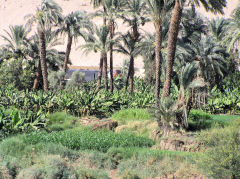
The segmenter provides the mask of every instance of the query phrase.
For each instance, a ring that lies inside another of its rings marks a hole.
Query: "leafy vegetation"
[[[60,6],[52,0],[43,0],[33,15],[27,16],[27,24],[12,26],[1,36],[6,43],[0,47],[0,178],[121,178],[140,178],[155,177],[178,178],[192,178],[210,176],[216,178],[240,178],[240,162],[239,122],[240,104],[239,43],[239,6],[229,19],[205,19],[197,13],[195,6],[202,5],[209,11],[222,14],[226,4],[225,0],[220,1],[214,0],[206,2],[196,0],[192,1],[134,0],[125,1],[113,0],[92,0],[93,7],[102,7],[91,15],[81,11],[73,12],[64,17]],[[79,47],[85,52],[99,52],[99,67],[97,81],[86,82],[84,73],[75,72],[70,76],[68,69],[73,40],[77,40],[79,36],[86,41]],[[119,52],[126,55],[125,72],[113,78],[113,70],[114,52]],[[118,122],[118,126],[112,131],[97,129],[90,129],[90,125],[109,121],[102,118],[111,118]],[[145,79],[135,77],[135,59],[140,56],[144,58]],[[153,23],[155,30],[152,34],[141,30],[146,23]],[[54,48],[61,44],[60,35],[65,40],[67,45],[65,53]],[[103,17],[103,26],[97,26],[90,21],[97,16]],[[120,22],[127,24],[125,32],[119,32],[117,28]],[[37,33],[32,33],[32,24],[37,25]],[[108,55],[109,60],[110,82],[108,78]],[[150,147],[164,149],[169,150],[154,150]],[[195,141],[198,134],[200,141]]]
[[[240,164],[240,149],[240,135],[239,131],[240,127],[240,123],[239,120],[234,121],[230,126],[223,128],[216,128],[210,131],[203,132],[200,137],[203,143],[206,148],[206,150],[200,161],[200,166],[205,169],[210,176],[222,178],[231,176],[233,178],[237,178],[240,176],[240,172],[239,168]],[[208,165],[207,166],[204,164],[208,163]]]
[[[84,129],[80,130],[76,129],[71,129],[73,130],[67,130],[58,132],[44,133],[45,132],[37,133],[33,133],[25,135],[23,139],[25,143],[32,144],[36,144],[40,142],[61,144],[71,149],[82,150],[96,150],[106,152],[109,148],[113,146],[120,147],[127,147],[134,146],[143,147],[143,146],[147,147],[151,147],[154,143],[152,140],[142,137],[137,137],[132,134],[126,133],[121,133],[117,134],[113,132],[107,131],[95,131],[93,132],[89,129]]]

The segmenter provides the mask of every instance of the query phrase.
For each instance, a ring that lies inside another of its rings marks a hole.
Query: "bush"
[[[131,171],[131,174],[137,174],[141,178],[153,178],[158,177],[165,176],[174,172],[178,169],[180,165],[183,161],[175,160],[171,160],[173,159],[166,157],[161,158],[163,159],[153,157],[149,157],[143,156],[145,157],[139,156],[135,156],[130,159],[122,161],[119,165],[118,168],[118,176],[122,176],[126,175],[126,172]]]
[[[64,112],[57,112],[52,114],[48,117],[49,119],[47,123],[47,129],[49,129],[51,131],[58,131],[71,128],[78,126],[78,123],[77,123],[79,119]]]
[[[209,175],[215,178],[230,178],[228,177],[236,178],[240,178],[240,121],[238,120],[226,128],[216,128],[209,131],[201,133],[200,139],[203,143],[206,148],[204,155],[200,159],[199,164],[202,169]]]
[[[196,154],[195,153],[187,152],[171,151],[159,150],[155,150],[147,148],[130,147],[126,148],[118,147],[119,148],[113,147],[108,150],[107,154],[118,161],[121,160],[131,159],[133,157],[152,158],[154,158],[160,160],[164,158],[165,157],[171,158],[173,160],[193,160]]]
[[[28,144],[36,144],[40,142],[49,143],[55,143],[60,144],[67,147],[71,149],[80,150],[96,150],[100,151],[105,152],[111,147],[113,146],[118,147],[131,147],[135,146],[140,147],[150,147],[155,143],[151,140],[143,137],[138,137],[132,134],[127,133],[123,133],[117,134],[111,131],[107,131],[103,130],[99,131],[92,131],[89,129],[82,129],[80,130],[74,129],[70,130],[63,131],[49,133],[41,132],[35,132],[24,136],[24,142]]]
[[[68,178],[77,179],[75,172],[73,169],[68,167],[68,165],[67,161],[59,156],[55,155],[47,155],[41,158],[42,157],[40,157],[38,162],[30,167],[29,168],[25,168],[20,171],[17,177],[17,179],[36,178],[46,178],[50,179],[61,178]]]
[[[106,172],[107,171],[102,170],[98,170],[84,169],[78,169],[77,172],[78,177],[81,179],[110,179],[110,178]]]
[[[34,76],[32,72],[31,67],[28,63],[28,62],[20,58],[18,59],[16,59],[12,58],[8,60],[3,62],[4,63],[0,63],[0,85],[2,89],[7,88],[7,86],[11,85],[11,86],[20,90],[25,89],[29,89],[31,88],[33,84],[33,80]]]
[[[118,178],[123,179],[140,179],[140,177],[135,173],[131,171],[127,171],[123,172],[123,174]]]
[[[211,115],[201,110],[191,110],[188,118],[189,124],[188,130],[191,130],[192,131],[204,129],[211,128],[211,127],[213,123]]]
[[[189,118],[188,119],[193,121],[204,120],[212,120],[212,119],[211,115],[201,110],[191,110],[189,116]]]

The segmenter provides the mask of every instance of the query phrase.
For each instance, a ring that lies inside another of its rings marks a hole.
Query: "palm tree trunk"
[[[99,66],[98,77],[97,86],[97,90],[95,91],[99,91],[101,85],[101,81],[102,77],[103,69],[104,55],[105,57],[104,53],[101,52],[100,62]],[[103,26],[106,26],[106,21],[107,23],[105,16],[103,19]],[[106,12],[106,8],[104,6],[103,9],[104,7],[104,12]]]
[[[130,93],[133,93],[134,89],[134,60],[133,56],[131,56],[130,61],[130,76],[129,80],[130,84]]]
[[[112,93],[114,89],[113,80],[114,82],[113,75],[113,44],[111,44],[110,47],[110,89],[111,93]],[[114,34],[114,23],[112,20],[110,23],[109,21],[109,25],[110,37],[112,41]]]
[[[104,57],[103,55],[103,66],[104,78],[105,90],[108,91],[108,81],[107,66],[107,54],[105,53],[103,53]]]
[[[35,77],[33,85],[33,90],[36,90],[38,87],[41,74],[42,75],[41,71],[41,67],[40,60],[37,68],[37,71]]]
[[[156,33],[156,37],[155,42],[156,40],[155,55],[156,70],[156,74],[155,89],[155,105],[158,109],[159,105],[159,101],[160,87],[160,81],[161,71],[162,57],[161,50],[162,46],[161,48],[162,42],[162,27],[160,23],[160,22],[155,21],[157,22],[155,22]]]
[[[163,89],[163,91],[162,95],[165,97],[169,96],[170,95],[171,79],[171,73],[172,75],[174,61],[176,49],[177,39],[179,30],[180,20],[181,22],[182,12],[183,8],[181,6],[179,2],[179,0],[175,0],[175,4],[171,18],[169,31],[168,34],[168,42],[167,49],[166,68],[166,77]]]
[[[96,91],[99,91],[101,84],[102,75],[103,69],[103,54],[101,53],[100,61],[98,74],[97,89]]]
[[[131,70],[132,72],[132,67],[134,64],[133,65],[134,61],[133,63],[133,58],[131,55],[130,60],[128,71],[126,82],[125,86],[126,84],[125,88],[127,89],[129,85],[129,80],[131,77],[131,72],[132,74]]]
[[[38,26],[38,30],[40,41],[40,57],[41,65],[43,80],[44,91],[47,92],[49,90],[48,77],[47,67],[46,60],[46,49],[45,36],[43,31],[40,26],[39,28]]]
[[[71,53],[72,40],[72,36],[71,38],[70,34],[68,34],[68,39],[66,51],[64,63],[63,70],[65,73],[67,70],[67,65],[69,61],[70,51]]]

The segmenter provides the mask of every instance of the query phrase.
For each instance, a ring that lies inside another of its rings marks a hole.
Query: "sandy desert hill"
[[[9,25],[15,25],[24,24],[24,16],[31,13],[34,13],[36,9],[40,4],[42,0],[0,0],[0,34],[4,34],[4,29],[8,29]],[[72,52],[70,57],[72,62],[72,65],[77,66],[83,66],[87,67],[98,66],[99,62],[99,54],[91,53],[87,55],[83,54],[80,50],[76,50],[76,47],[80,45],[83,41],[79,40],[77,44],[73,46]],[[66,15],[73,11],[80,10],[88,12],[93,12],[94,10],[91,5],[89,0],[55,0],[63,9],[63,14]],[[225,10],[225,16],[228,17],[231,13],[231,12],[237,5],[238,0],[228,0],[228,6]],[[114,57],[114,66],[119,68],[122,64],[125,57],[119,54],[115,54]],[[204,9],[200,8],[199,12],[206,16],[210,18],[217,17],[209,13],[204,12]],[[137,68],[143,68],[143,63],[141,59],[142,58],[138,58],[135,64]],[[118,28],[119,31],[126,31],[127,27],[120,24],[119,23]],[[93,21],[97,24],[102,24],[102,19],[98,18]],[[57,48],[63,51],[65,51],[66,44]],[[144,28],[154,30],[152,24],[148,24],[148,27]],[[0,39],[0,44],[4,43],[2,39]]]

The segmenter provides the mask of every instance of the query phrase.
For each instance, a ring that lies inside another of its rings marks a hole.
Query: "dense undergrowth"
[[[203,144],[203,151],[198,153],[192,152],[169,151],[163,150],[155,150],[150,147],[155,144],[150,139],[135,136],[134,133],[116,133],[104,130],[96,131],[92,131],[87,127],[76,126],[71,129],[67,127],[61,131],[45,132],[36,132],[9,137],[0,142],[0,178],[6,178],[6,176],[10,176],[14,178],[30,178],[34,176],[41,178],[81,178],[86,179],[90,177],[94,179],[111,178],[111,171],[117,169],[117,174],[118,178],[141,178],[165,176],[173,173],[175,177],[186,178],[194,176],[210,176],[220,178],[228,177],[233,175],[239,177],[239,159],[240,155],[239,130],[240,129],[239,120],[233,118],[227,125],[223,126],[212,125],[211,128],[200,133],[199,139]],[[126,114],[125,122],[146,121],[152,121],[151,117],[143,119],[133,119],[131,113],[129,120]],[[52,120],[57,121],[61,120],[63,113],[58,113],[51,116]],[[218,116],[209,115],[213,118],[208,120],[215,120]],[[69,119],[80,120],[73,117],[68,116]],[[193,116],[196,115],[196,110]],[[236,161],[233,166],[233,161]]]

